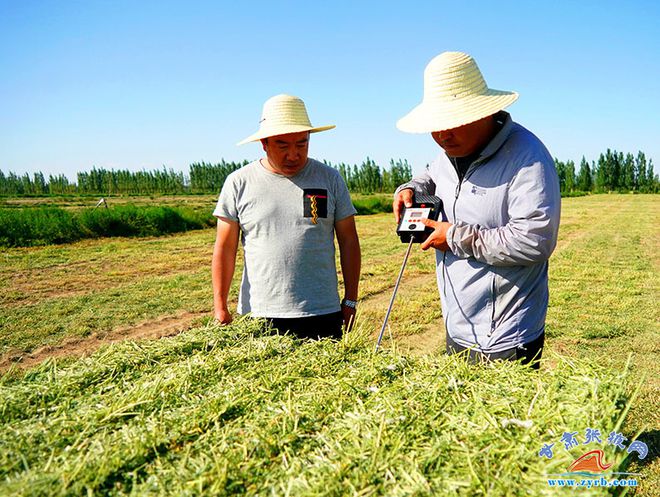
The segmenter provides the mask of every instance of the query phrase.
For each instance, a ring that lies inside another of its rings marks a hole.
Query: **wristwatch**
[[[357,301],[353,300],[345,299],[343,299],[341,303],[342,306],[344,306],[354,309],[358,308],[357,307]]]

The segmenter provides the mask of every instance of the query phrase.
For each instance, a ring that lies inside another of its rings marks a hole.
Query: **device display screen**
[[[425,227],[422,221],[425,219],[429,218],[431,208],[410,208],[405,211],[401,224],[400,231],[424,231]]]

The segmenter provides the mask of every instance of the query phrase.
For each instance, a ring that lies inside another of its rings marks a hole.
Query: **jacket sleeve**
[[[432,179],[427,169],[423,174],[414,178],[410,181],[406,183],[399,186],[395,191],[394,196],[396,196],[401,190],[406,189],[412,189],[417,193],[429,195],[434,195],[435,193],[436,187],[435,183]]]
[[[473,258],[484,263],[497,266],[530,265],[548,260],[556,245],[560,216],[560,196],[558,180],[554,165],[537,162],[520,169],[509,185],[507,204],[509,219],[504,226],[489,228],[458,222],[450,227],[447,233],[447,242],[452,252],[457,256],[463,258]]]

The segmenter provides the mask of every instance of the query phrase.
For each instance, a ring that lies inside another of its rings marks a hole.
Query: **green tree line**
[[[77,182],[71,182],[65,175],[45,177],[41,172],[19,175],[12,172],[5,174],[0,170],[0,195],[27,195],[94,194],[107,195],[126,194],[130,195],[157,194],[218,193],[229,174],[246,165],[249,161],[237,162],[222,161],[218,163],[197,162],[190,164],[188,174],[165,168],[159,170],[147,171],[111,170],[93,167],[90,171],[77,173]],[[393,192],[396,187],[412,178],[411,167],[406,160],[390,161],[389,169],[382,169],[372,160],[368,158],[360,166],[354,165],[326,163],[339,171],[351,191],[362,193]]]
[[[398,186],[412,179],[412,169],[406,160],[391,160],[389,169],[382,169],[373,161],[368,157],[360,166],[341,163],[337,165],[333,165],[329,162],[325,162],[339,171],[351,192],[368,194],[375,193],[393,193]]]
[[[652,160],[647,158],[643,151],[639,151],[635,157],[632,153],[619,152],[608,149],[605,153],[601,153],[597,161],[588,162],[583,155],[578,169],[573,161],[562,162],[555,158],[555,164],[558,174],[562,193],[581,192],[594,192],[598,193],[613,191],[651,193],[656,193],[660,191],[660,183],[658,177],[654,172]]]
[[[227,162],[223,159],[220,163],[197,162],[190,164],[188,174],[165,168],[149,171],[111,170],[93,167],[90,171],[77,173],[77,181],[71,181],[64,175],[46,176],[41,172],[19,175],[12,172],[6,174],[0,170],[0,195],[14,196],[84,194],[114,195],[173,194],[217,194],[230,173],[246,165],[249,161]],[[630,191],[646,193],[656,193],[660,191],[660,183],[651,161],[641,150],[635,155],[608,149],[605,153],[601,153],[597,161],[588,162],[583,156],[578,169],[573,161],[562,162],[555,158],[555,165],[559,176],[562,193],[583,192]],[[352,193],[391,193],[399,185],[412,179],[412,168],[406,160],[390,161],[389,167],[381,168],[369,157],[359,165],[325,163],[339,171]]]
[[[183,173],[164,168],[161,170],[132,172],[128,170],[110,170],[93,168],[90,172],[81,172],[77,174],[77,192],[85,194],[90,193],[100,193],[108,195],[119,194],[152,194],[156,193],[171,194],[185,193],[186,187]]]
[[[238,169],[249,163],[247,160],[242,162],[227,162],[223,159],[220,163],[215,164],[203,162],[199,163],[191,163],[189,170],[189,191],[192,193],[219,193],[228,175]]]
[[[20,176],[10,171],[6,176],[0,169],[0,195],[34,195],[57,194],[73,194],[77,193],[77,187],[75,183],[71,183],[67,177],[63,175],[54,176],[50,175],[47,182],[43,173],[37,171],[31,176],[27,173]]]

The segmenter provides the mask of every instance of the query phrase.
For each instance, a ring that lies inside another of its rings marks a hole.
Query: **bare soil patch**
[[[188,312],[183,312],[173,316],[165,316],[131,326],[124,326],[105,333],[95,333],[85,338],[70,338],[58,344],[41,347],[27,354],[23,353],[19,355],[11,352],[0,358],[0,372],[4,372],[14,365],[24,370],[33,367],[50,358],[79,357],[89,355],[105,345],[129,339],[133,340],[142,339],[156,339],[176,335],[192,327],[195,321],[209,313],[205,312],[194,313]]]
[[[394,305],[396,307],[397,303],[400,299],[402,293],[429,283],[429,281],[435,282],[435,272],[431,273],[424,273],[409,275],[404,274],[398,292]],[[361,305],[367,306],[371,309],[384,306],[385,310],[389,304],[395,284],[396,275],[394,275],[390,286],[377,293],[372,294],[365,298],[361,299]],[[438,306],[440,304],[438,295]]]
[[[413,355],[422,355],[442,353],[445,349],[446,342],[444,325],[441,321],[440,323],[432,323],[426,326],[422,332],[410,335],[393,336],[393,340],[399,350],[405,353]],[[388,342],[383,345],[389,346]],[[385,335],[387,338],[387,331]]]

